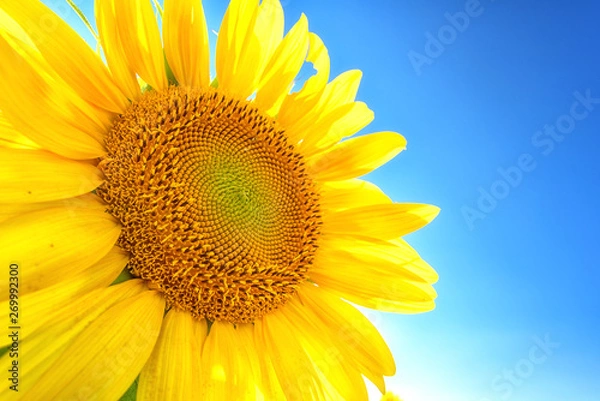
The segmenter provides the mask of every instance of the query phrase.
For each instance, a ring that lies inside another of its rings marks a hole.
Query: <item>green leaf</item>
[[[129,388],[123,395],[119,400],[120,401],[134,401],[136,400],[136,396],[138,384],[139,376],[138,376]]]
[[[173,72],[167,60],[166,55],[163,51],[164,61],[164,63],[168,80],[169,85],[177,86],[179,84],[176,78],[175,77]]]
[[[111,283],[111,287],[113,285],[115,285],[132,279],[136,277],[132,275],[127,267],[125,267],[118,277]]]

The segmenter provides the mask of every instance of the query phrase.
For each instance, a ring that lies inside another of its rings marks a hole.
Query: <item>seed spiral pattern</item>
[[[108,211],[120,220],[123,228],[117,244],[132,254],[128,269],[136,276],[148,281],[150,286],[164,294],[169,305],[190,311],[194,317],[236,323],[251,322],[285,303],[307,277],[317,246],[321,221],[315,184],[306,173],[302,156],[297,153],[275,121],[264,115],[249,102],[234,100],[214,90],[206,91],[172,86],[166,91],[146,93],[118,117],[106,139],[107,155],[98,163],[107,180],[96,192],[107,204]]]

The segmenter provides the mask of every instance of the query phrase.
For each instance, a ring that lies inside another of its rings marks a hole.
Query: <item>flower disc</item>
[[[318,200],[312,180],[307,176],[302,158],[287,141],[284,133],[272,119],[264,116],[248,102],[233,100],[216,92],[171,86],[167,91],[148,92],[119,116],[106,140],[108,153],[99,166],[107,180],[96,192],[108,203],[108,211],[119,219],[123,227],[118,244],[131,253],[130,269],[133,274],[149,281],[151,286],[164,293],[169,304],[191,312],[194,316],[235,323],[251,322],[284,303],[305,279],[315,253],[320,223]]]

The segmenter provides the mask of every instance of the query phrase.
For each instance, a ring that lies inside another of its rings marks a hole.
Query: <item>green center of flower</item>
[[[107,180],[98,190],[98,195],[108,203],[108,211],[119,219],[123,227],[118,244],[131,253],[129,268],[133,274],[148,281],[150,286],[163,293],[169,304],[191,312],[195,317],[238,323],[251,322],[286,302],[305,279],[314,256],[321,218],[313,182],[305,172],[303,159],[286,140],[284,133],[273,120],[263,115],[248,102],[233,100],[216,92],[172,87],[166,91],[147,93],[116,120],[106,140],[108,154],[99,165]]]

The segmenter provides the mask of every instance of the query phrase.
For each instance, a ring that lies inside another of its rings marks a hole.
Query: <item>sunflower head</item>
[[[217,91],[173,86],[162,92],[149,91],[117,119],[106,138],[107,154],[98,164],[107,181],[96,192],[108,205],[108,211],[122,222],[123,230],[118,244],[132,255],[129,266],[133,274],[148,281],[152,288],[164,293],[169,304],[190,312],[194,317],[248,324],[284,303],[308,277],[308,271],[314,257],[321,222],[315,185],[307,173],[302,156],[296,152],[275,120],[262,114],[248,101],[231,100]]]

